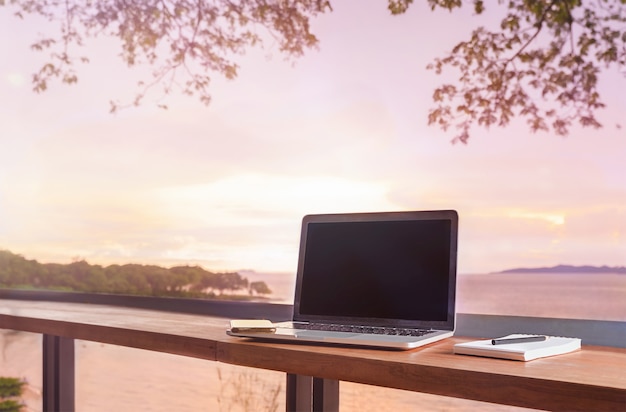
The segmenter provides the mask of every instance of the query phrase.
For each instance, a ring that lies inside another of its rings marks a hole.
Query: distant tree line
[[[177,266],[168,268],[152,265],[131,264],[103,266],[90,264],[83,260],[65,264],[49,263],[43,264],[8,251],[0,250],[0,288],[41,289],[96,293],[126,294],[135,295],[201,298],[218,298],[242,296],[241,291],[247,292],[247,296],[272,294],[271,290],[264,281],[251,282],[236,272],[212,273],[199,266]]]

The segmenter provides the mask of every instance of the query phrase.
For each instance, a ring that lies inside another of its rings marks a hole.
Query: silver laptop
[[[455,325],[455,311],[458,215],[454,210],[308,215],[303,218],[295,294],[293,320],[274,324],[275,330],[260,329],[256,331],[226,331],[229,335],[277,341],[352,345],[398,349],[411,349],[452,336]]]

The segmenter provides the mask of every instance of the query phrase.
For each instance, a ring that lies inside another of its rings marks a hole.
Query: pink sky
[[[335,3],[333,13],[313,21],[321,42],[319,51],[310,51],[294,65],[284,61],[272,45],[242,57],[240,75],[234,82],[214,76],[212,104],[207,108],[192,98],[171,95],[167,112],[154,108],[147,99],[145,106],[109,115],[108,100],[132,98],[135,80],[149,69],[129,72],[115,60],[115,43],[105,39],[89,43],[90,64],[79,71],[79,84],[72,87],[55,84],[44,94],[33,94],[28,80],[42,58],[28,48],[43,25],[35,20],[18,21],[0,9],[0,54],[0,86],[0,247],[39,261],[67,262],[78,255],[92,263],[200,264],[211,270],[251,268],[260,271],[295,271],[300,219],[307,213],[454,208],[460,212],[459,272],[484,272],[519,266],[539,266],[561,264],[626,265],[626,124],[615,128],[626,112],[626,78],[615,70],[603,74],[601,88],[607,108],[599,114],[603,130],[575,129],[565,138],[544,134],[530,134],[523,122],[514,122],[507,129],[475,130],[468,146],[449,144],[452,136],[426,125],[433,89],[441,80],[424,67],[436,57],[441,56],[478,23],[468,14],[431,13],[420,2],[405,16],[394,18],[387,14],[384,1]]]

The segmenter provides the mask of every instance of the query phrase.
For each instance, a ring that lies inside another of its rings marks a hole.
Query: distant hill
[[[591,266],[587,265],[583,266],[563,265],[558,265],[551,267],[525,268],[517,268],[500,271],[494,273],[599,273],[626,274],[626,267],[622,266]]]

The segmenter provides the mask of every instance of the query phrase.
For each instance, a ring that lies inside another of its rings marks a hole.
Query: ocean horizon
[[[457,312],[464,313],[499,314],[505,315],[626,321],[626,274],[618,272],[614,273],[554,272],[537,272],[533,270],[525,272],[507,271],[484,273],[467,273],[457,275]],[[264,280],[273,292],[268,298],[268,302],[277,303],[293,304],[296,275],[283,272],[258,272],[246,271],[241,273],[251,281]]]

